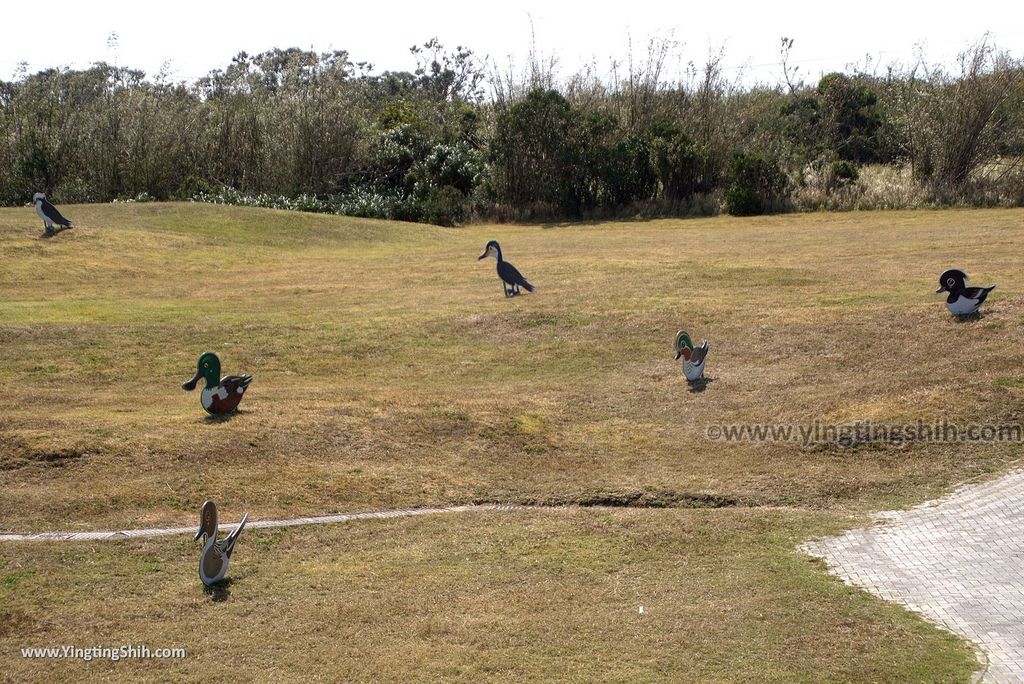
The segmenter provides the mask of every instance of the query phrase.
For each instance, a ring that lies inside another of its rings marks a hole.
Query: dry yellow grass
[[[232,560],[230,585],[205,593],[195,576],[196,547],[188,541],[164,539],[100,545],[30,544],[0,546],[0,664],[10,680],[177,681],[387,681],[402,682],[613,681],[617,682],[744,681],[965,681],[975,664],[969,649],[956,639],[827,576],[816,563],[792,550],[803,535],[837,530],[839,521],[828,516],[758,511],[553,510],[533,513],[494,513],[371,522],[330,527],[245,532]],[[20,658],[20,647],[64,645],[113,647],[128,643],[156,648],[184,647],[188,657],[172,660],[32,660]]]
[[[932,679],[959,677],[970,668],[969,652],[902,613],[845,590],[793,554],[796,539],[837,528],[838,515],[915,502],[963,479],[999,470],[1024,455],[1020,443],[805,449],[792,444],[731,444],[706,440],[706,427],[725,423],[977,421],[1020,422],[1024,320],[1024,210],[885,212],[539,226],[476,226],[454,229],[223,207],[164,204],[67,207],[79,228],[44,242],[29,208],[0,212],[0,530],[95,529],[193,524],[201,500],[214,497],[229,521],[246,509],[256,518],[478,501],[560,503],[640,500],[651,504],[741,506],[752,510],[538,513],[512,519],[522,530],[506,547],[480,516],[248,535],[226,607],[196,589],[193,545],[167,540],[100,546],[0,546],[0,576],[6,584],[4,656],[28,636],[81,642],[93,630],[109,639],[179,640],[205,654],[158,675],[185,677],[215,658],[218,640],[171,616],[191,615],[225,628],[257,679],[297,673],[311,657],[313,674],[359,678],[537,678],[677,679],[681,678]],[[642,523],[665,538],[658,563],[642,540],[620,551],[612,571],[658,588],[675,616],[636,642],[644,660],[623,660],[628,634],[611,627],[622,608],[597,586],[592,613],[566,617],[591,591],[548,611],[537,588],[572,576],[588,545]],[[226,371],[256,375],[241,413],[228,420],[207,420],[195,396],[178,389],[205,348],[219,352]],[[933,292],[938,273],[954,264],[998,287],[981,319],[956,323]],[[670,347],[679,326],[712,343],[704,392],[689,392]],[[473,573],[483,573],[471,611],[490,616],[477,626],[509,644],[500,654],[459,619],[459,605],[430,607],[432,594],[454,594]],[[511,300],[503,298],[492,264],[474,259],[492,237],[539,290]],[[729,553],[704,568],[703,524],[715,546],[732,544],[749,562],[734,585]],[[502,560],[528,551],[535,538],[551,545],[550,562],[533,576]],[[713,629],[699,611],[736,611],[758,585],[765,628],[743,610]],[[17,659],[17,673],[79,675],[70,663],[28,664]],[[482,544],[477,560],[446,576],[465,537]],[[395,558],[431,541],[442,545],[408,568]],[[349,573],[368,572],[352,614]],[[411,609],[419,622],[411,637],[400,626]],[[407,601],[383,597],[397,582]],[[504,611],[520,589],[532,598]],[[856,616],[841,617],[844,601],[855,601]],[[709,581],[721,587],[691,604]],[[237,620],[270,630],[253,636]],[[560,653],[576,670],[557,671]],[[89,670],[116,677],[118,665]],[[162,570],[143,577],[149,558]],[[409,653],[390,665],[386,654]],[[818,658],[821,633],[830,641]]]
[[[198,500],[215,495],[228,510],[251,509],[262,517],[474,501],[565,501],[654,490],[684,497],[711,494],[743,504],[865,509],[911,501],[1021,455],[1020,446],[918,445],[901,449],[807,450],[788,444],[737,445],[707,441],[705,427],[718,423],[838,421],[1009,420],[1018,414],[1024,317],[1021,210],[814,215],[543,227],[479,226],[457,230],[277,212],[174,204],[70,208],[81,227],[50,241],[36,240],[30,210],[0,211],[0,358],[2,461],[0,501],[5,527],[20,529],[122,527],[191,523]],[[238,417],[221,423],[207,420],[194,395],[178,389],[205,348],[219,352],[226,372],[252,372],[256,378]],[[1000,283],[982,320],[957,324],[932,292],[938,273],[951,264],[965,267],[978,281]],[[672,356],[671,339],[679,326],[712,341],[706,392],[690,393]],[[506,301],[492,267],[474,259],[492,236],[540,290]]]

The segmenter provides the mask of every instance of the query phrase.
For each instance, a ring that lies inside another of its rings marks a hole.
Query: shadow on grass
[[[213,415],[207,415],[202,421],[208,424],[216,424],[229,422],[238,415],[250,413],[247,410],[237,409],[228,413]]]
[[[688,391],[692,393],[700,393],[704,392],[708,384],[713,382],[717,379],[713,377],[701,377],[700,379],[693,381],[688,381]]]
[[[204,586],[204,593],[210,596],[212,602],[224,602],[229,599],[231,593],[229,588],[235,581],[231,578],[225,578],[211,586]]]
[[[961,324],[977,322],[983,319],[987,315],[979,311],[974,313],[965,315],[954,315],[953,318],[955,322]]]
[[[52,231],[45,231],[40,235],[41,239],[49,239],[67,230],[70,230],[74,227],[61,227],[55,226]]]

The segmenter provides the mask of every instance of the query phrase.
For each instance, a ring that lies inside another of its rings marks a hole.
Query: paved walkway
[[[880,525],[848,531],[841,536],[809,542],[802,549],[825,560],[833,572],[849,583],[919,612],[930,620],[980,645],[988,660],[983,682],[1024,682],[1024,471],[1019,471],[990,482],[964,486],[948,496],[905,511],[878,513]]]

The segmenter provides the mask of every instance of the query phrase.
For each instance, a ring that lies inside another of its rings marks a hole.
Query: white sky
[[[997,46],[1024,57],[1024,3],[992,0],[908,2],[874,0],[761,2],[637,0],[579,3],[528,0],[380,1],[355,0],[320,3],[305,0],[233,2],[182,0],[161,3],[58,0],[15,8],[12,0],[0,2],[0,78],[11,79],[19,62],[27,62],[31,71],[54,66],[84,67],[98,60],[139,68],[153,76],[166,61],[175,80],[191,80],[227,63],[242,49],[252,54],[274,47],[345,49],[355,61],[371,61],[377,69],[411,70],[415,64],[407,48],[437,35],[448,47],[463,45],[502,64],[524,64],[531,42],[531,19],[539,53],[558,56],[563,76],[594,60],[603,75],[613,59],[625,60],[631,36],[635,56],[643,57],[650,37],[672,37],[683,44],[684,57],[702,63],[709,50],[725,47],[725,64],[732,70],[746,64],[746,81],[780,81],[779,44],[783,35],[795,39],[790,61],[808,81],[851,64],[862,65],[869,54],[878,62],[911,61],[915,44],[922,44],[930,61],[951,63],[957,53],[988,31]],[[107,47],[111,31],[118,33],[117,49]]]

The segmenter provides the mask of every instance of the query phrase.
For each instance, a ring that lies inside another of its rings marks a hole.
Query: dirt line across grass
[[[321,525],[372,519],[381,519],[450,513],[458,513],[491,510],[511,511],[516,510],[534,510],[542,507],[510,504],[482,504],[445,507],[401,509],[315,516],[270,520],[258,520],[247,522],[247,528],[274,528],[304,525]],[[35,533],[0,533],[0,541],[89,541],[160,537],[194,533],[197,526],[184,527],[135,529],[112,531],[87,531],[81,532],[63,531],[50,531]],[[227,529],[234,527],[237,523],[222,526]]]

